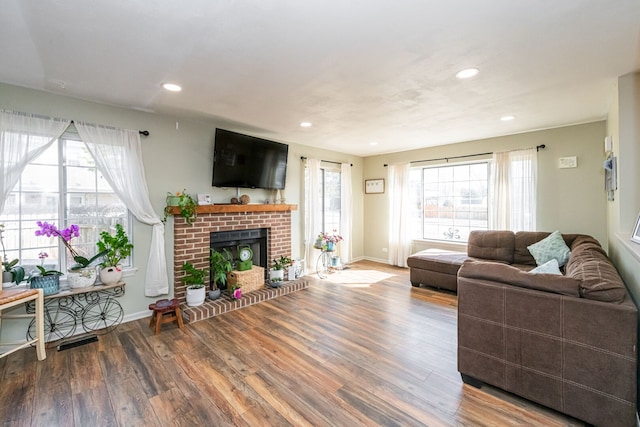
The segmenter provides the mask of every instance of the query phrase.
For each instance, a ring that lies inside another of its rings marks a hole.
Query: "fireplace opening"
[[[215,232],[210,232],[210,248],[219,251],[226,249],[232,254],[234,261],[237,260],[238,245],[248,245],[251,249],[253,253],[253,265],[264,267],[265,271],[265,281],[267,277],[267,244],[268,228],[260,228],[258,229],[238,230]],[[213,281],[210,276],[210,289],[213,289]],[[221,289],[226,289],[226,285],[222,285]]]

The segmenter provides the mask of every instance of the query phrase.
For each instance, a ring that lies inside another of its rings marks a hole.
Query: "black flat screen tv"
[[[213,171],[212,185],[216,187],[229,187],[275,189],[281,190],[285,188],[288,149],[288,145],[217,128],[215,133]]]

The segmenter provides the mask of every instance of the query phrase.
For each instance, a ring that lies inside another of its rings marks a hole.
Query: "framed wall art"
[[[384,179],[380,178],[382,179],[371,179],[365,180],[365,194],[377,194],[384,193],[385,190],[384,185]]]

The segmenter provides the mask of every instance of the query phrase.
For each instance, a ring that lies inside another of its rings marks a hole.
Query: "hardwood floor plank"
[[[123,324],[94,343],[58,352],[49,348],[46,360],[38,362],[32,349],[24,349],[0,360],[0,418],[2,425],[19,426],[249,426],[531,426],[583,426],[581,422],[492,387],[477,389],[464,386],[457,371],[457,299],[454,294],[410,285],[407,270],[363,260],[325,280],[313,279],[310,288],[192,324],[182,329],[167,323],[158,335],[148,328],[149,318]]]

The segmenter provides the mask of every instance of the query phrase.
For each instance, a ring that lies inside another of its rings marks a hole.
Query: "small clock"
[[[252,266],[253,251],[251,250],[250,246],[246,245],[240,245],[237,249],[239,261],[237,264],[237,270],[242,271],[251,270]]]

